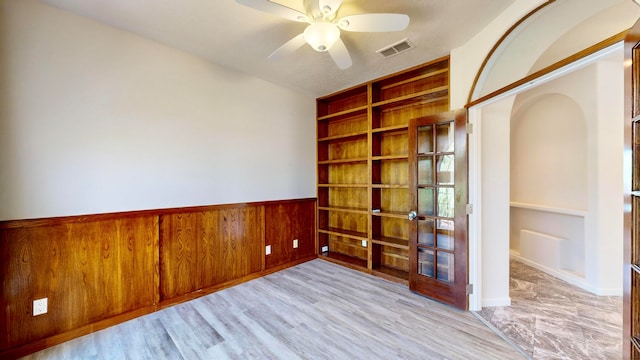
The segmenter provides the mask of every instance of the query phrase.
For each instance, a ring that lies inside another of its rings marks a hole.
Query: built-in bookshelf
[[[449,111],[449,56],[427,63],[332,94],[317,99],[318,234],[319,257],[347,266],[402,282],[407,282],[409,266],[409,222],[407,214],[411,211],[409,185],[408,123],[410,119]]]

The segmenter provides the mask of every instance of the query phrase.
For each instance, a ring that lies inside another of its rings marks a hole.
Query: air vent
[[[385,57],[389,57],[394,56],[402,52],[404,52],[414,47],[415,46],[406,39],[401,40],[401,41],[381,49],[375,52],[382,54]]]

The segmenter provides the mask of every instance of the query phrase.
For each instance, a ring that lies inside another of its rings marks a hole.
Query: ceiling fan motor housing
[[[308,25],[304,32],[304,39],[311,47],[317,51],[322,52],[326,51],[331,48],[340,37],[340,31],[336,25],[328,22],[319,22]]]

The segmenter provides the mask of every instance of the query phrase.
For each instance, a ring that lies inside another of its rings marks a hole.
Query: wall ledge
[[[514,201],[510,202],[510,208],[516,208],[533,210],[552,213],[559,214],[581,217],[586,217],[589,211],[585,210],[572,209],[566,208],[562,208],[538,204],[518,202],[513,202]]]

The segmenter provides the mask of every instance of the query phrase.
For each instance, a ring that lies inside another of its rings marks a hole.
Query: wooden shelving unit
[[[318,243],[320,257],[334,262],[401,282],[407,282],[409,265],[409,222],[406,214],[411,210],[409,187],[408,125],[409,119],[449,111],[449,56],[421,65],[332,94],[317,99],[318,193]]]

